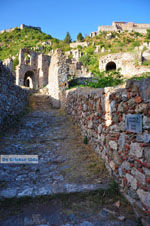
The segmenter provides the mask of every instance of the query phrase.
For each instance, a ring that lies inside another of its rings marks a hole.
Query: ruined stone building
[[[36,89],[42,88],[48,84],[48,74],[50,63],[51,56],[50,58],[50,56],[39,53],[34,52],[26,49],[21,49],[19,53],[19,64],[16,69],[16,84],[20,86],[24,86]],[[25,57],[25,53],[28,58],[27,60]]]
[[[65,70],[67,74],[67,76],[86,77],[90,77],[91,73],[89,72],[87,67],[85,67],[78,61],[82,53],[78,50],[74,50],[70,52],[65,55],[64,54],[60,54],[59,51],[55,51],[50,57],[50,55],[46,55],[25,49],[21,49],[19,53],[19,63],[17,67],[16,68],[16,85],[30,87],[28,88],[39,89],[44,88],[45,86],[49,84],[49,76],[52,84],[52,79],[54,79],[55,81],[56,71],[54,70],[57,60],[57,54],[59,59],[60,63],[61,62],[61,58],[63,59]],[[12,60],[8,59],[3,62],[10,68],[11,72],[13,70],[12,65]],[[68,58],[68,54],[72,54],[74,58],[70,59]],[[51,60],[52,58],[56,60]]]
[[[10,32],[16,29],[17,28],[17,29],[21,29],[22,30],[24,28],[30,28],[41,31],[41,28],[39,27],[32,26],[28,25],[30,26],[23,24],[21,24],[20,27],[18,27],[6,29],[0,31],[0,35],[1,34],[5,32]]]
[[[115,70],[120,69],[120,73],[127,78],[130,78],[135,75],[141,74],[146,72],[150,72],[150,66],[143,66],[142,63],[142,56],[140,52],[136,54],[137,53],[132,53],[128,52],[126,53],[120,53],[110,54],[100,57],[99,62],[99,69],[100,71],[104,71]],[[150,54],[149,55],[150,57]]]
[[[93,37],[97,35],[101,32],[105,31],[112,32],[119,32],[126,31],[131,32],[133,31],[141,33],[146,33],[148,28],[149,30],[150,28],[150,24],[139,24],[131,22],[113,22],[112,25],[105,25],[107,26],[103,25],[98,27],[98,31],[94,32],[91,32],[90,36]]]

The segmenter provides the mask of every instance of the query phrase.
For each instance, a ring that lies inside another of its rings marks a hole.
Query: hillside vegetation
[[[42,32],[41,31],[30,28],[26,28],[22,29],[16,28],[16,29],[10,32],[5,32],[1,34],[0,35],[0,60],[3,60],[10,57],[16,57],[19,52],[19,49],[22,48],[26,48],[35,50],[43,53],[48,54],[52,49],[61,48],[65,51],[70,49],[69,44],[67,44],[62,41],[52,37],[52,36]]]
[[[99,74],[98,61],[99,57],[100,57],[107,54],[122,52],[132,52],[136,49],[134,48],[140,46],[145,42],[149,43],[150,41],[150,30],[148,30],[147,34],[143,34],[136,32],[124,32],[120,33],[116,32],[106,32],[102,32],[98,35],[92,38],[90,37],[86,37],[85,40],[89,45],[88,47],[84,47],[78,46],[78,49],[82,51],[84,55],[80,58],[80,62],[84,63],[83,64],[83,65],[88,66],[89,70],[95,75]],[[99,48],[99,52],[95,52],[95,51],[97,47]],[[100,51],[104,48],[104,52]],[[145,49],[146,51],[146,46]]]
[[[91,71],[93,75],[97,79],[97,83],[93,83],[87,84],[93,87],[105,87],[110,85],[113,86],[122,83],[123,79],[119,71],[113,72],[99,72],[99,57],[100,57],[109,53],[127,52],[131,52],[135,51],[135,48],[141,46],[144,42],[149,43],[150,41],[150,30],[148,30],[147,34],[143,34],[136,32],[127,32],[125,31],[121,33],[115,32],[102,32],[98,35],[92,38],[88,36],[84,38],[80,32],[77,36],[77,41],[84,41],[88,43],[88,47],[83,47],[80,45],[77,47],[83,54],[79,60],[84,66],[88,66],[89,71]],[[61,48],[65,52],[71,50],[69,42],[71,42],[71,37],[68,31],[64,41],[54,38],[52,36],[35,29],[31,28],[27,28],[21,29],[17,28],[10,32],[5,32],[0,35],[0,60],[3,60],[12,56],[14,69],[18,63],[18,55],[20,48],[28,48],[41,53],[48,54],[51,50],[55,50],[57,48]],[[144,65],[150,65],[150,62],[146,61]],[[70,54],[68,58],[72,59],[72,54]]]

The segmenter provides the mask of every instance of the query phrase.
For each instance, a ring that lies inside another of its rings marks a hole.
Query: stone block
[[[132,175],[134,175],[137,180],[142,184],[145,185],[145,175],[137,170],[138,169],[134,168],[131,170]]]
[[[114,141],[109,141],[109,145],[111,149],[116,150],[117,150],[117,143]]]
[[[92,120],[88,122],[88,128],[91,129],[93,128],[93,121]]]
[[[100,134],[102,131],[102,127],[101,123],[98,127],[98,133]]]
[[[150,129],[150,117],[144,116],[143,117],[143,128],[146,129]]]
[[[144,147],[144,156],[146,160],[147,163],[150,164],[150,147]]]
[[[138,189],[137,192],[138,195],[140,199],[144,204],[145,205],[150,209],[150,193],[148,192],[143,191],[142,189]]]
[[[120,164],[120,158],[117,151],[115,149],[113,152],[113,159],[116,164]]]
[[[128,174],[126,174],[126,177],[129,184],[131,185],[132,189],[136,190],[137,188],[137,181],[132,175]]]
[[[116,112],[116,107],[115,106],[116,102],[115,101],[111,101],[110,106],[110,112],[113,113],[111,112]]]
[[[125,143],[125,134],[123,133],[121,133],[119,138],[118,142],[120,149],[124,149]]]
[[[118,112],[123,112],[124,111],[123,107],[123,103],[121,102],[118,107]]]
[[[150,134],[146,133],[142,134],[136,136],[136,141],[139,142],[150,143]]]
[[[140,147],[139,143],[131,143],[130,148],[130,153],[128,154],[133,155],[136,157],[139,158],[143,156],[143,149],[144,148]]]
[[[143,166],[143,170],[146,176],[150,176],[150,169],[148,169],[144,167]]]
[[[124,161],[121,166],[122,169],[130,170],[130,163],[126,161]]]
[[[148,79],[142,79],[139,84],[139,91],[141,96],[143,100],[143,101],[147,103],[148,102],[150,102],[150,78],[146,78]]]
[[[114,161],[110,161],[110,166],[112,170],[115,170],[115,165]]]

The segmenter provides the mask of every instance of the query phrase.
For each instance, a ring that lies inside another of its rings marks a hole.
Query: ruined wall
[[[41,28],[39,27],[37,27],[29,25],[21,24],[20,27],[20,29],[27,28],[29,28],[41,31]]]
[[[0,131],[3,129],[7,128],[10,125],[15,122],[15,121],[25,110],[28,105],[28,95],[27,91],[22,89],[18,86],[14,85],[14,79],[15,79],[9,69],[0,62]]]
[[[116,69],[121,68],[121,74],[128,78],[129,78],[135,75],[141,74],[145,72],[150,72],[150,66],[148,67],[147,67],[140,65],[135,65],[138,63],[142,64],[142,56],[139,50],[138,52],[132,53],[123,53],[109,54],[104,56],[99,59],[99,67],[100,71],[105,71],[106,69],[107,64],[110,62],[114,62],[116,65]]]
[[[48,86],[49,94],[51,97],[51,102],[53,107],[56,108],[60,108],[61,103],[60,102],[60,98],[61,94],[66,90],[64,89],[68,87],[68,80],[67,82],[68,76],[68,66],[66,60],[66,58],[61,49],[57,49],[52,56],[51,61],[51,63],[49,69]]]
[[[117,31],[117,28],[114,26],[109,25],[105,26],[99,26],[98,28],[98,32],[103,31]]]
[[[78,46],[87,47],[88,45],[88,43],[86,42],[73,42],[75,43],[70,43],[70,48],[77,48]]]
[[[141,209],[144,209],[146,213],[150,213],[150,79],[144,79],[140,82],[134,81],[128,81],[126,88],[118,88],[90,89],[80,88],[67,91],[63,100],[66,104],[66,110],[78,124],[81,129],[83,135],[88,137],[88,142],[105,162],[106,166],[110,173],[112,173],[119,183],[122,191],[123,191],[130,202]],[[125,127],[125,119],[128,114],[137,114],[137,113],[142,115],[142,133],[136,133],[127,131]]]
[[[0,31],[0,35],[1,34],[5,32],[10,32],[16,29],[17,28],[11,28],[9,29],[5,29]]]

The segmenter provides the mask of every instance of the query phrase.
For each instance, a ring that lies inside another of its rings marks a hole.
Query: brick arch
[[[108,71],[112,70],[116,70],[117,67],[115,62],[114,61],[111,61],[107,62],[107,63],[105,67],[105,70]]]
[[[35,88],[35,75],[33,71],[31,70],[29,70],[25,72],[24,75],[24,86],[31,88]]]

